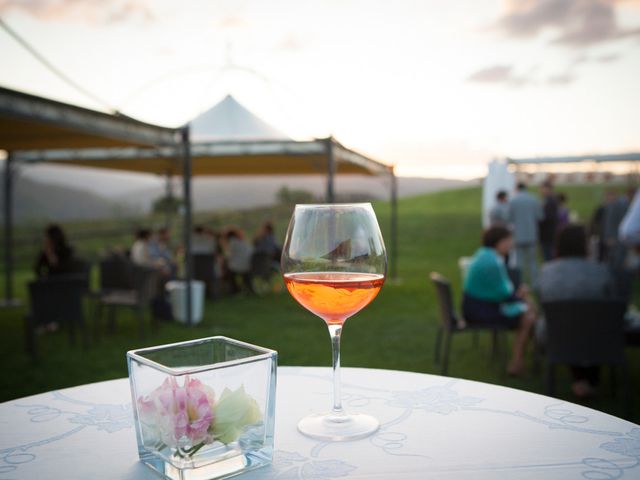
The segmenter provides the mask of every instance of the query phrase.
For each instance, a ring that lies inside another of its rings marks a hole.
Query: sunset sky
[[[425,0],[421,1],[333,0],[314,1],[206,0],[0,0],[0,17],[59,69],[111,107],[144,121],[171,126],[183,124],[230,93],[261,118],[295,138],[321,137],[331,134],[350,147],[396,166],[399,174],[467,178],[483,175],[487,161],[494,157],[628,152],[640,149],[640,0]],[[35,60],[4,31],[0,30],[0,85],[98,109],[108,108],[66,85]]]

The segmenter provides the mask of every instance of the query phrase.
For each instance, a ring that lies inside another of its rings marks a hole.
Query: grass
[[[79,347],[69,348],[65,333],[47,334],[39,339],[43,359],[34,365],[24,352],[22,330],[23,309],[0,310],[3,336],[0,360],[3,370],[0,401],[64,387],[126,376],[125,352],[129,349],[220,334],[278,349],[280,365],[330,365],[329,337],[323,322],[303,309],[284,291],[260,297],[226,298],[206,303],[203,323],[191,328],[175,324],[163,324],[159,332],[141,342],[137,338],[135,324],[126,311],[120,312],[118,330],[114,335],[103,335],[101,341],[83,352]],[[342,364],[348,367],[382,368],[435,373],[432,359],[437,321],[437,307],[433,289],[428,280],[429,271],[439,271],[452,281],[456,295],[460,295],[460,274],[456,260],[475,251],[479,240],[481,192],[477,187],[407,198],[400,201],[398,282],[387,282],[378,297],[370,306],[348,322],[343,335]],[[490,341],[488,334],[481,334],[479,348],[473,347],[470,335],[454,338],[449,375],[538,392],[543,392],[542,377],[534,376],[524,379],[510,379],[501,374],[502,367],[489,361]],[[562,188],[569,195],[571,208],[583,219],[587,219],[601,197],[604,186]],[[622,401],[609,395],[608,378],[605,374],[602,394],[585,404],[621,417]],[[383,232],[388,240],[389,204],[380,201],[375,207]],[[569,377],[564,370],[558,379],[558,396],[575,402],[568,389]],[[632,378],[640,378],[640,351],[628,349]],[[26,300],[24,286],[31,274],[21,270],[17,277],[18,295]],[[278,212],[276,223],[281,233],[286,223],[288,212]],[[635,385],[634,400],[640,402],[640,385]]]

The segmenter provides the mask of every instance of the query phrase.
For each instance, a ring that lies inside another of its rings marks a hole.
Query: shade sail
[[[0,122],[7,120],[8,129],[0,135],[15,153],[14,158],[19,163],[35,163],[40,162],[161,175],[181,175],[183,170],[181,163],[182,152],[175,142],[175,131],[145,124],[127,118],[111,116],[15,92],[3,102],[11,107],[9,114],[2,115],[3,98],[0,90]],[[191,175],[253,175],[326,174],[330,169],[330,157],[335,161],[335,173],[376,175],[389,173],[389,167],[343,146],[333,138],[298,141],[290,139],[255,115],[229,95],[189,123],[191,131]],[[38,113],[38,117],[29,116],[30,112]],[[42,108],[42,102],[47,102],[48,108]],[[55,114],[47,112],[53,110],[60,110]],[[96,137],[94,130],[103,135]],[[101,122],[95,127],[91,122]],[[50,146],[43,146],[47,141]]]
[[[147,146],[175,145],[178,141],[176,130],[147,124],[119,114],[108,114],[0,87],[0,149],[11,151],[15,150],[101,148],[136,146],[141,147]]]
[[[389,167],[356,152],[346,148],[333,139],[319,139],[311,141],[251,141],[196,143],[191,145],[192,165],[192,176],[217,175],[274,175],[297,174],[326,174],[329,167],[328,149],[331,148],[336,162],[336,174],[363,174],[368,175],[389,174]],[[181,152],[173,147],[151,149],[129,148],[29,151],[18,152],[16,160],[23,163],[36,163],[43,162],[142,173],[180,175],[182,171],[179,159]]]

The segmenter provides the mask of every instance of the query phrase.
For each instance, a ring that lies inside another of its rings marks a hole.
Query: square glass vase
[[[173,480],[201,480],[227,478],[271,463],[273,454],[277,356],[275,351],[217,335],[209,338],[128,351],[127,358],[139,457],[142,462],[165,478]]]

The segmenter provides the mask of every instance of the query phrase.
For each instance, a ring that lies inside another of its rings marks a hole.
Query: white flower
[[[213,434],[218,441],[227,444],[237,440],[246,426],[260,422],[263,418],[256,400],[246,394],[243,386],[232,392],[226,387],[214,408]]]

